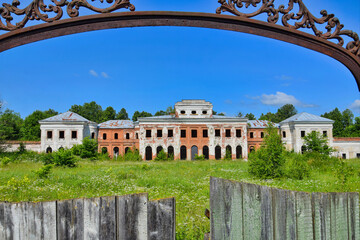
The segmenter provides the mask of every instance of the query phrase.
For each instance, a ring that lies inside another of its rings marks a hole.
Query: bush
[[[76,167],[76,163],[77,161],[74,155],[72,155],[72,151],[70,149],[64,150],[65,149],[60,149],[59,151],[52,153],[52,158],[53,156],[52,162],[55,166],[72,167]]]
[[[117,159],[120,161],[142,161],[142,158],[140,154],[139,155],[139,150],[135,148],[134,149],[130,149],[123,155],[118,157]]]
[[[74,145],[71,150],[74,155],[79,156],[82,158],[90,158],[95,159],[98,155],[97,151],[98,149],[98,145],[96,140],[90,139],[89,137],[85,137],[87,138],[84,138],[83,143],[79,145]]]
[[[273,178],[278,178],[283,176],[283,166],[285,162],[284,153],[285,153],[285,149],[282,142],[281,137],[278,133],[278,129],[271,125],[266,129],[266,135],[263,144],[260,149],[254,152],[249,154],[249,173],[257,177],[262,179]]]
[[[38,170],[34,171],[35,175],[39,178],[43,179],[48,178],[50,173],[51,173],[51,170],[53,166],[51,165],[46,165],[44,166]]]
[[[338,165],[336,169],[336,176],[340,183],[344,185],[346,184],[349,178],[355,175],[355,168],[347,164],[345,161],[341,160],[340,160]]]
[[[316,152],[308,152],[303,154],[307,160],[308,164],[313,168],[327,170],[325,169],[330,169],[330,167],[336,167],[340,163],[340,159]]]
[[[224,160],[232,160],[232,155],[230,150],[228,149],[226,149],[226,154],[225,152]]]
[[[3,168],[3,166],[7,166],[11,161],[11,159],[7,157],[2,157],[4,158],[0,158],[0,164]]]
[[[301,180],[307,177],[309,177],[310,173],[310,168],[308,164],[307,163],[307,158],[303,155],[296,153],[290,152],[286,154],[285,155],[286,160],[285,162],[283,171],[285,176],[292,179]]]
[[[18,150],[19,153],[25,153],[26,151],[26,147],[24,143],[22,142],[20,142]]]
[[[157,155],[154,160],[155,161],[167,161],[169,160],[167,154],[168,153],[164,153],[166,152],[162,149]]]
[[[195,160],[202,160],[200,161],[205,160],[205,156],[203,155],[197,155],[196,153],[195,158]]]
[[[316,152],[325,155],[329,156],[331,152],[335,151],[330,147],[327,144],[328,139],[318,132],[316,131],[312,131],[312,132],[308,134],[303,138],[304,140],[304,147],[306,148],[306,152]]]

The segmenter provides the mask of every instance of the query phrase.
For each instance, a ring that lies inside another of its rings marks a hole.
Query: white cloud
[[[293,96],[282,92],[276,92],[276,94],[272,94],[266,95],[268,94],[263,94],[260,96],[259,96],[255,98],[260,100],[262,104],[266,105],[277,106],[282,106],[286,104],[291,104],[295,106],[307,108],[316,107],[316,105],[310,104],[306,104],[297,99]]]
[[[350,106],[350,108],[354,110],[355,111],[360,113],[360,99],[359,101],[358,99],[354,101]]]
[[[105,78],[109,78],[109,76],[106,72],[102,72],[101,75]]]
[[[98,73],[96,71],[92,70],[89,71],[89,72],[92,76],[97,77],[98,77]]]

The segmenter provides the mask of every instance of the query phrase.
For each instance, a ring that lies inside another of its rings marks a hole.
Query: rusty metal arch
[[[217,14],[188,12],[153,11],[133,12],[136,8],[127,0],[116,0],[111,7],[102,9],[96,8],[85,0],[73,0],[69,2],[65,0],[52,0],[56,5],[44,5],[42,0],[35,0],[22,12],[17,8],[19,4],[3,4],[4,7],[0,8],[0,15],[5,19],[6,25],[0,20],[0,30],[7,30],[7,33],[0,35],[0,52],[22,45],[46,39],[67,35],[103,29],[154,26],[180,26],[218,29],[253,34],[283,41],[307,48],[327,55],[344,64],[352,72],[360,91],[360,42],[357,34],[348,30],[342,30],[343,26],[337,18],[323,10],[321,19],[314,17],[307,9],[301,0],[289,0],[289,8],[280,5],[279,9],[275,9],[273,4],[274,0],[262,0],[262,4],[258,10],[250,15],[239,12],[237,8],[250,5],[257,7],[261,0],[223,0],[218,0],[221,5],[217,10]],[[102,14],[83,16],[79,17],[77,12],[81,6]],[[12,19],[11,13],[18,15],[25,15],[23,20],[15,25],[11,24]],[[32,19],[42,20],[46,22],[35,26],[25,27],[26,23]],[[268,13],[268,22],[261,21],[251,18],[263,13]],[[327,32],[323,33],[317,29],[315,23],[320,24],[326,23]],[[67,6],[67,13],[72,18],[62,19],[62,6]],[[44,12],[54,12],[58,14],[53,18],[48,18],[46,14],[41,15],[39,8]],[[290,13],[294,4],[299,4],[300,9],[297,15]],[[311,28],[315,35],[299,31],[298,28]],[[121,8],[129,8],[132,12],[111,12]],[[344,47],[343,35],[353,39]],[[288,20],[302,20],[292,25],[288,24]],[[224,10],[236,16],[220,15]],[[282,25],[276,24],[280,18],[282,13]],[[338,40],[338,44],[328,40],[333,39]],[[115,0],[107,0],[110,4]]]

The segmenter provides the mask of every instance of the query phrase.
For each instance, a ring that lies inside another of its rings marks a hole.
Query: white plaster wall
[[[343,154],[346,154],[346,159],[348,159],[357,158],[357,154],[360,154],[360,142],[352,141],[347,142],[343,141],[334,141],[332,146],[335,150],[336,151],[332,154],[335,156],[341,158]]]
[[[40,152],[41,152],[41,143],[35,144],[28,144],[24,143],[25,145],[25,149],[29,151]],[[19,147],[20,147],[20,143],[16,143],[14,144],[5,144],[6,146],[6,152],[14,152],[18,151]]]

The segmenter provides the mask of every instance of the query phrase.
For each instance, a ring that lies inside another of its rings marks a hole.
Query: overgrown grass
[[[18,159],[0,168],[0,201],[46,201],[50,200],[100,196],[123,195],[132,193],[149,192],[149,199],[164,198],[174,196],[176,200],[177,239],[203,239],[204,232],[209,232],[210,222],[204,215],[205,208],[209,208],[209,180],[211,176],[272,186],[287,189],[310,192],[315,191],[321,192],[348,191],[360,192],[360,160],[348,160],[347,165],[352,167],[355,172],[344,184],[337,176],[338,171],[335,167],[320,171],[311,168],[310,176],[302,180],[281,179],[273,180],[258,180],[250,176],[248,172],[248,164],[243,161],[181,161],[159,162],[128,162],[106,161],[80,161],[77,167],[71,168],[54,167],[45,179],[37,176],[36,171],[43,166],[41,162],[32,162],[28,157],[24,160]]]

